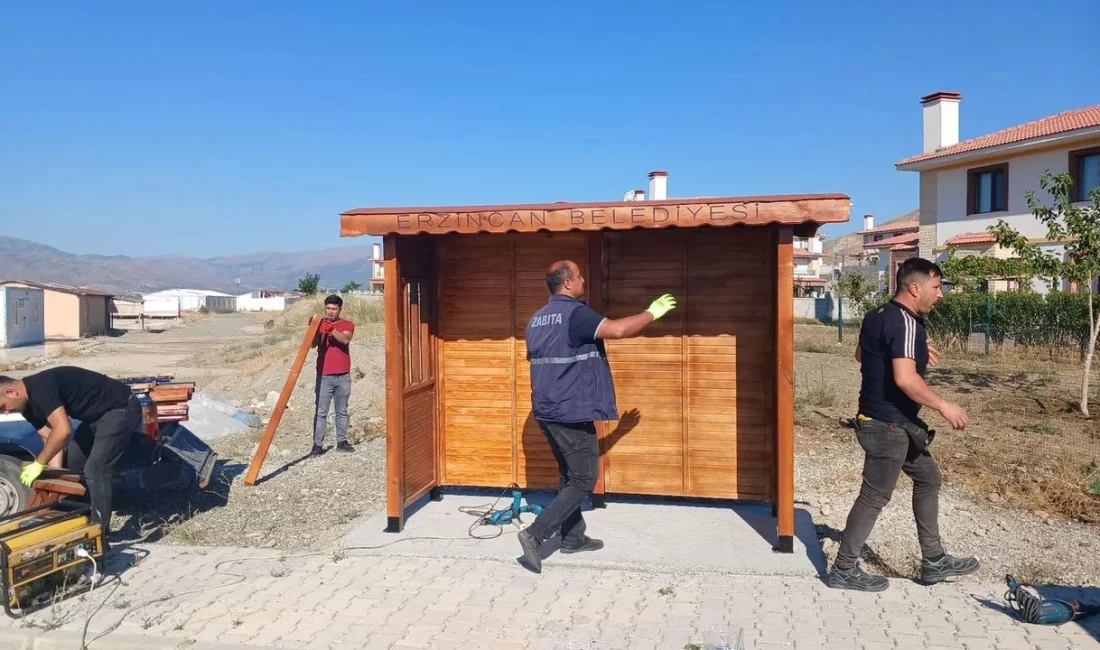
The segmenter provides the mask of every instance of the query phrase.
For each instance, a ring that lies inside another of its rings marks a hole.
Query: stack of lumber
[[[169,375],[152,377],[144,376],[126,376],[117,378],[129,385],[135,394],[144,396],[157,406],[158,422],[179,422],[188,420],[188,403],[191,399],[195,389],[195,382],[172,382],[173,377]]]

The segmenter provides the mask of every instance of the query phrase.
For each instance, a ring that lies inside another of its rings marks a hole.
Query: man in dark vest
[[[532,316],[526,330],[527,358],[530,364],[533,415],[547,439],[559,466],[561,486],[557,496],[532,524],[518,535],[523,552],[523,564],[536,573],[541,573],[540,545],[558,531],[561,536],[561,552],[568,553],[600,550],[603,541],[586,536],[581,507],[596,485],[599,469],[599,450],[594,421],[619,419],[614,388],[603,340],[634,337],[647,326],[676,307],[675,299],[667,293],[656,300],[644,312],[613,320],[599,315],[584,303],[585,282],[576,263],[566,260],[554,263],[548,271],[547,282],[551,296],[547,304]]]

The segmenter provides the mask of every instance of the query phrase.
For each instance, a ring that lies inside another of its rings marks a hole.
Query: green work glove
[[[674,297],[666,293],[651,303],[647,311],[652,314],[655,321],[659,319],[676,307],[676,301]]]
[[[34,482],[42,473],[45,470],[46,466],[38,461],[34,461],[25,467],[20,475],[20,479],[23,485],[30,488]]]

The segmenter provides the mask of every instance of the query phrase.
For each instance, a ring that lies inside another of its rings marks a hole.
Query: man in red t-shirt
[[[330,295],[325,300],[325,314],[312,345],[317,348],[316,407],[312,456],[318,456],[325,451],[323,445],[329,406],[332,401],[335,407],[336,449],[349,453],[355,450],[347,440],[348,418],[348,406],[351,390],[351,364],[349,347],[355,328],[353,323],[340,317],[343,301],[338,295]]]

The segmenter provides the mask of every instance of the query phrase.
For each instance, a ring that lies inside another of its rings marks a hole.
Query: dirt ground
[[[928,377],[931,384],[967,409],[972,425],[964,432],[953,431],[934,413],[925,417],[939,431],[932,449],[946,476],[941,508],[941,531],[949,552],[979,555],[984,567],[974,579],[1001,580],[1005,573],[1072,584],[1095,584],[1100,578],[1100,500],[1087,489],[1100,478],[1100,427],[1077,414],[1072,403],[1080,382],[1080,370],[1072,364],[999,355],[992,358],[948,352]],[[353,368],[350,437],[357,451],[349,455],[331,450],[318,459],[305,458],[312,444],[314,353],[310,353],[255,487],[246,487],[242,481],[264,427],[212,441],[220,459],[211,486],[202,492],[121,504],[115,525],[129,538],[173,544],[247,546],[297,550],[323,550],[384,506],[385,465],[384,416],[384,358],[379,303],[350,304],[347,314],[358,326],[352,348]],[[130,333],[53,363],[71,363],[111,373],[168,373],[197,383],[197,389],[233,401],[266,423],[304,333],[308,315],[321,307],[311,302],[284,314],[215,314],[162,333]],[[826,555],[833,558],[845,517],[859,489],[862,453],[845,421],[854,415],[859,386],[859,368],[853,357],[856,333],[850,329],[843,344],[838,344],[834,327],[796,325],[796,500],[813,514]],[[864,551],[864,562],[891,576],[915,576],[919,555],[909,502],[911,483],[904,476]],[[331,413],[325,445],[335,444]]]
[[[1087,584],[1100,580],[1100,535],[1100,495],[1093,493],[1100,480],[1100,423],[1081,417],[1073,400],[1079,393],[1081,370],[1076,364],[1005,352],[988,357],[946,350],[940,364],[928,372],[929,385],[967,410],[970,424],[965,431],[954,431],[938,414],[925,409],[922,415],[937,434],[931,449],[945,476],[941,502],[941,533],[949,552],[977,555],[985,560],[981,576],[995,580],[1009,573]],[[828,556],[834,557],[843,523],[859,489],[863,455],[846,421],[855,416],[860,382],[859,366],[853,357],[858,331],[848,330],[844,343],[838,343],[836,328],[799,324],[796,329],[796,447],[798,451],[796,497],[811,506]],[[915,576],[919,554],[910,504],[911,482],[903,476],[864,552],[864,561],[891,575]],[[1100,407],[1100,394],[1093,401]]]

